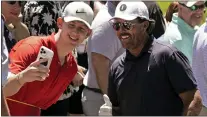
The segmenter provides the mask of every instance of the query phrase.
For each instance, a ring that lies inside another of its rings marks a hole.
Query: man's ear
[[[149,27],[149,21],[144,21],[143,24],[143,29],[146,31]]]
[[[59,29],[62,29],[63,22],[63,18],[61,17],[60,16],[57,20],[57,25]]]
[[[92,29],[89,29],[87,36],[87,39],[92,33]]]

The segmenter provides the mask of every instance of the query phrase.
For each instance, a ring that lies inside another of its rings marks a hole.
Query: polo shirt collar
[[[194,32],[196,31],[198,26],[192,27],[188,24],[182,19],[179,17],[178,18],[178,13],[174,13],[172,18],[172,22],[178,25],[178,27],[179,25],[182,30],[186,30],[188,32],[192,34],[192,33],[196,33]]]
[[[132,61],[136,60],[142,56],[146,53],[151,53],[152,51],[152,44],[154,41],[154,36],[150,36],[146,43],[145,44],[139,55],[137,56],[132,55],[129,51],[130,50],[126,50],[126,60]]]

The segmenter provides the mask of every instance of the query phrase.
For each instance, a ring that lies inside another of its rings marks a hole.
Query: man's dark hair
[[[143,23],[144,21],[148,21],[149,23],[149,25],[147,29],[147,32],[150,36],[152,33],[153,28],[154,30],[155,25],[155,21],[154,20],[150,20],[150,21],[144,18],[138,17],[137,18],[138,23]]]

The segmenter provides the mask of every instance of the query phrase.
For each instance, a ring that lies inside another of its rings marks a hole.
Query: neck
[[[195,25],[189,22],[189,20],[184,17],[179,11],[178,13],[178,17],[180,18],[190,26],[193,28],[197,25]]]
[[[146,36],[142,36],[144,37],[142,42],[138,45],[137,44],[137,48],[131,49],[129,49],[129,50],[132,55],[137,57],[140,53],[144,47],[149,38],[149,36],[148,35],[144,35]]]
[[[60,32],[61,31],[57,31],[59,32],[55,34],[55,40],[58,54],[59,60],[64,60],[67,55],[68,55],[68,53],[72,52],[73,48],[72,49],[69,45],[62,43],[65,41],[60,41],[64,39],[61,39]]]

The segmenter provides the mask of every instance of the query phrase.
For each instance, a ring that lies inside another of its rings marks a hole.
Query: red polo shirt
[[[64,65],[62,67],[61,65],[58,57],[56,45],[55,46],[54,34],[50,35],[52,36],[44,37],[37,37],[33,36],[26,39],[22,40],[16,44],[13,48],[10,53],[10,63],[9,67],[11,72],[15,74],[16,74],[25,69],[30,65],[30,63],[35,61],[37,57],[39,50],[41,46],[45,46],[52,50],[54,52],[54,56],[52,62],[51,61],[50,72],[49,77],[44,81],[36,81],[28,83],[25,83],[23,87],[19,90],[19,92],[12,96],[7,98],[8,105],[12,116],[36,116],[40,115],[40,108],[42,109],[46,109],[50,106],[56,102],[61,95],[72,80],[77,72],[77,65],[75,60],[71,53],[68,54],[67,59]]]

